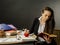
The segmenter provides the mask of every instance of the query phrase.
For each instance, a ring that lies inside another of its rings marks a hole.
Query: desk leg
[[[33,45],[36,45],[36,42],[33,42]]]

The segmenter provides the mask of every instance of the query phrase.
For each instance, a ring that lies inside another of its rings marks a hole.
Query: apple
[[[29,36],[29,33],[24,33],[24,36],[27,37]]]
[[[24,36],[27,37],[29,36],[29,31],[27,30],[24,32]]]

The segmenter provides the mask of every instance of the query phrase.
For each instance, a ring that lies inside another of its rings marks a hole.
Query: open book
[[[48,38],[48,36],[54,38],[58,36],[54,34],[49,34],[44,32],[37,35],[43,38],[43,36],[47,36]]]

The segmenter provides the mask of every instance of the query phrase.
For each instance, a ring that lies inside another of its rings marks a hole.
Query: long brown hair
[[[47,21],[46,20],[45,30],[48,30],[46,32],[51,34],[51,32],[52,34],[55,26],[54,14],[54,11],[49,7],[44,7],[46,8],[42,9],[42,13],[44,13],[44,10],[50,11],[51,13],[51,15]]]

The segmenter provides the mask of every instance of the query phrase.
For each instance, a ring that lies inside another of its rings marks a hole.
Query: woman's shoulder
[[[34,18],[34,20],[40,20],[41,16],[39,17]]]
[[[38,17],[33,18],[36,20],[37,20],[40,18]]]
[[[39,17],[35,17],[37,18],[34,18],[34,22],[36,23],[39,22]]]

